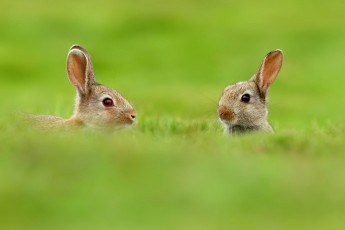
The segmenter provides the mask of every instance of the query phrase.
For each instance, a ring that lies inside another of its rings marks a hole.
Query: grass
[[[338,229],[343,229],[345,208],[344,151],[345,128],[344,117],[345,79],[344,74],[345,5],[343,1],[314,1],[312,5],[307,1],[274,2],[270,0],[260,1],[156,1],[60,1],[56,3],[36,0],[30,1],[1,2],[0,17],[0,101],[0,229]],[[113,133],[86,129],[72,132],[42,132],[24,124],[17,112],[71,116],[75,91],[67,80],[65,65],[68,48],[75,43],[83,45],[91,55],[98,81],[118,90],[132,103],[138,113],[138,121],[132,128]],[[254,73],[265,54],[276,48],[283,49],[285,56],[283,67],[269,94],[269,119],[276,131],[275,135],[254,134],[239,136],[225,136],[217,119],[216,106],[222,91],[228,84],[247,79]]]

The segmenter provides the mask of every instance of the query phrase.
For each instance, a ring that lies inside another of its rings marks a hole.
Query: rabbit
[[[106,86],[97,83],[90,57],[86,50],[82,47],[78,45],[73,45],[70,49],[67,58],[67,73],[70,83],[75,87],[77,94],[76,98],[74,114],[71,118],[67,119],[55,116],[45,115],[29,115],[31,120],[33,120],[39,127],[48,128],[72,128],[85,126],[99,128],[110,128],[114,127],[119,128],[129,126],[134,123],[136,116],[136,112],[127,100],[116,91]]]
[[[218,103],[218,114],[219,120],[225,125],[225,133],[245,133],[255,131],[262,131],[270,133],[274,133],[273,128],[267,120],[268,113],[267,102],[267,95],[270,87],[276,78],[281,68],[283,60],[283,52],[278,49],[268,53],[262,62],[258,70],[248,81],[238,82],[232,85],[226,87]]]

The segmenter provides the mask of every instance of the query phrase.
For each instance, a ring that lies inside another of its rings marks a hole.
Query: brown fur
[[[119,128],[120,127],[128,126],[134,123],[136,115],[135,111],[128,101],[118,92],[106,86],[97,83],[95,77],[90,57],[86,50],[80,46],[74,44],[70,49],[67,59],[67,69],[68,77],[71,83],[77,89],[76,105],[74,115],[68,119],[64,119],[60,117],[45,115],[29,115],[32,121],[36,123],[38,126],[46,128],[72,128],[86,126],[106,128],[113,127]],[[114,102],[114,106],[105,107],[102,102],[105,98],[109,98]]]
[[[269,53],[262,62],[257,72],[249,81],[236,83],[225,88],[218,105],[218,115],[220,120],[225,126],[225,131],[229,133],[233,132],[242,133],[253,131],[260,131],[273,132],[273,128],[267,121],[268,112],[267,105],[267,94],[270,86],[276,78],[281,68],[283,58],[283,54],[281,50],[276,50]],[[245,94],[250,94],[250,101],[247,103],[241,101],[241,97]]]

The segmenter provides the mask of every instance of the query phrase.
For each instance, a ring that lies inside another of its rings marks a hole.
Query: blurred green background
[[[168,1],[149,0],[139,1],[42,1],[1,1],[0,7],[0,153],[0,229],[345,229],[345,158],[344,154],[345,72],[345,2],[341,0],[319,1],[246,1],[204,0]],[[80,43],[90,53],[98,81],[119,91],[132,103],[138,113],[138,122],[130,129],[114,133],[106,133],[90,130],[71,132],[40,132],[22,123],[15,113],[19,111],[37,114],[52,114],[68,118],[72,113],[75,93],[66,76],[66,58],[69,46]],[[285,52],[283,67],[269,94],[269,119],[276,131],[275,135],[256,134],[237,137],[224,136],[216,114],[218,100],[227,85],[250,78],[268,52],[278,48]]]

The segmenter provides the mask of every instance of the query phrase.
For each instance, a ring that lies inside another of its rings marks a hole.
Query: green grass
[[[341,1],[297,1],[279,2],[270,0],[260,1],[160,1],[156,0],[136,1],[66,1],[52,2],[36,1],[2,1],[0,11],[0,169],[0,229],[276,229],[343,229],[345,225],[345,142],[345,90],[345,55],[345,3]],[[39,131],[24,123],[18,113],[51,114],[68,117],[72,115],[75,91],[68,81],[65,68],[67,52],[70,46],[76,43],[84,46],[91,55],[98,81],[119,91],[132,103],[138,113],[138,121],[132,128],[114,133],[87,129],[69,132],[49,132]],[[255,72],[265,54],[278,47],[285,52],[283,67],[269,94],[269,119],[276,131],[275,135],[255,134],[240,136],[225,136],[217,118],[217,102],[225,86],[235,82],[248,79]]]

